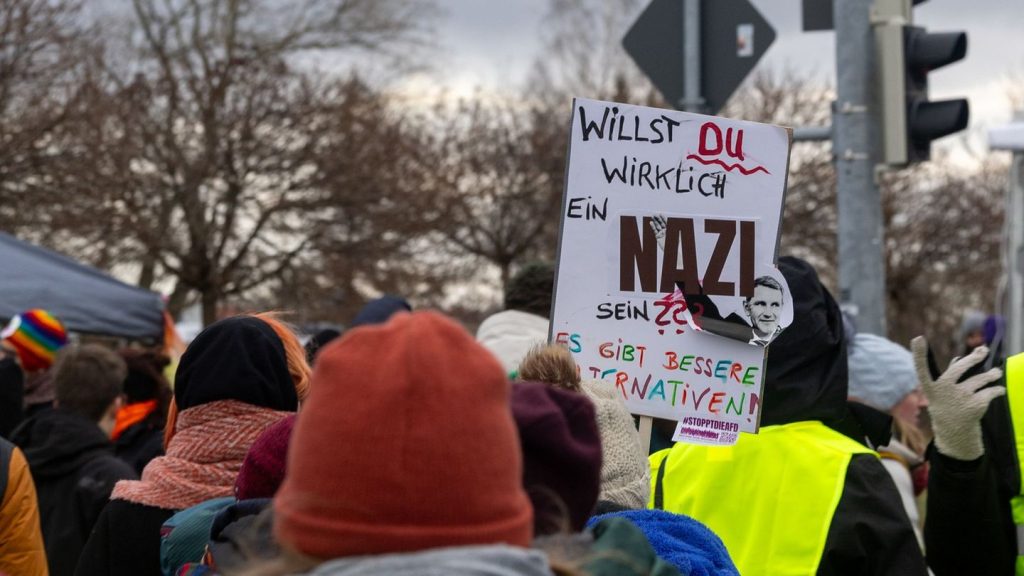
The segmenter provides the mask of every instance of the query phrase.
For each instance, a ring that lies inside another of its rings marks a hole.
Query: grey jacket
[[[488,545],[437,549],[411,553],[355,557],[328,561],[310,572],[307,576],[373,576],[380,575],[403,576],[553,576],[545,552],[503,545]]]

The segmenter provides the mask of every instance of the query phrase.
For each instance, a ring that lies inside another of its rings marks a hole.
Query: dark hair
[[[106,411],[121,393],[127,370],[124,360],[112,350],[98,344],[68,345],[58,353],[54,369],[54,382],[57,402],[61,409],[73,412],[95,421],[99,421]]]
[[[170,358],[160,352],[152,350],[126,348],[119,351],[127,366],[127,374],[124,382],[123,389],[128,404],[157,400],[158,404],[155,414],[159,415],[160,420],[156,425],[162,428],[172,393],[169,383],[163,372],[170,363]]]
[[[335,339],[341,336],[341,332],[333,328],[326,328],[321,330],[311,337],[305,345],[306,357],[308,365],[313,365],[316,356],[321,348]]]
[[[548,318],[551,312],[552,296],[554,285],[554,268],[550,263],[540,262],[534,262],[526,265],[517,272],[510,280],[505,288],[505,310],[517,310]]]
[[[780,283],[774,278],[770,276],[765,275],[755,279],[754,283],[755,289],[757,286],[761,286],[780,291],[781,293],[785,293]],[[747,301],[751,300],[748,296]]]
[[[169,384],[162,371],[170,364],[170,359],[165,355],[156,351],[137,349],[123,349],[118,352],[127,365],[127,372],[123,387],[127,403],[136,403],[160,398],[165,390],[170,391]]]

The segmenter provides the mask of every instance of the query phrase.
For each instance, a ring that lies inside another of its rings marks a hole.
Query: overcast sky
[[[1010,120],[1009,79],[1014,73],[1021,76],[1019,83],[1024,88],[1024,44],[1021,32],[1024,27],[1024,3],[1019,0],[930,0],[914,9],[915,23],[934,31],[966,30],[968,34],[968,54],[966,59],[931,74],[931,95],[936,99],[967,96],[971,101],[971,125],[980,128],[995,126]],[[547,10],[548,0],[487,1],[483,0],[439,0],[447,13],[438,26],[442,44],[434,77],[457,92],[465,94],[474,87],[498,90],[522,82],[538,52],[538,28]],[[801,32],[801,0],[751,0],[777,31],[777,39],[759,65],[779,67],[787,65],[816,74],[834,83],[835,42],[833,32]]]
[[[428,75],[407,84],[414,89],[443,87],[455,95],[468,96],[476,89],[497,92],[522,85],[539,51],[539,29],[548,10],[549,0],[436,0],[444,12],[437,25],[439,48],[428,53],[433,66]],[[966,30],[968,34],[968,53],[966,59],[930,74],[933,99],[969,97],[971,108],[971,127],[980,135],[984,129],[1008,122],[1012,116],[1009,94],[1012,77],[1017,76],[1017,84],[1024,94],[1024,0],[928,0],[914,9],[915,23],[934,31]],[[751,0],[776,30],[778,37],[758,66],[779,68],[788,66],[817,75],[824,81],[834,83],[835,42],[833,32],[801,32],[801,0]],[[125,14],[129,4],[121,0],[90,0],[86,5],[98,9],[97,13]],[[343,66],[346,59],[333,56],[334,62]],[[640,0],[638,13],[648,1]]]

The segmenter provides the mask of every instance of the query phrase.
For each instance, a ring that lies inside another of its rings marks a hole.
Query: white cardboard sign
[[[575,98],[563,207],[551,339],[570,348],[584,378],[604,380],[621,394],[633,413],[679,421],[678,438],[707,443],[732,443],[738,432],[758,431],[766,345],[793,319],[789,289],[774,265],[781,220],[791,138],[786,128],[666,110]]]

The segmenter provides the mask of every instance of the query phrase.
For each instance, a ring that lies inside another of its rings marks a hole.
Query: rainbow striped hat
[[[47,369],[52,365],[57,352],[67,343],[67,335],[63,325],[52,315],[43,309],[33,309],[14,317],[0,334],[1,338],[16,349],[23,369],[27,372],[34,372]]]

